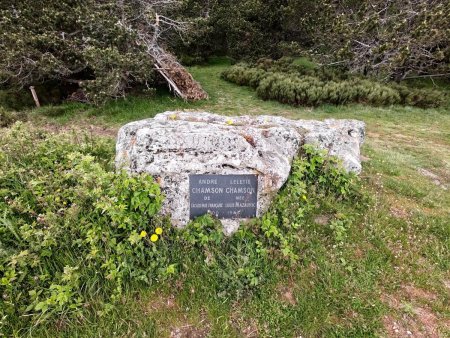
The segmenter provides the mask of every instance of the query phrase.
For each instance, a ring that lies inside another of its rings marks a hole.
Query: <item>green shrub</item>
[[[258,86],[261,80],[268,76],[268,73],[262,69],[256,68],[251,68],[242,63],[237,65],[229,68],[223,72],[221,76],[226,80],[237,84],[243,86],[249,86],[255,88]]]
[[[240,64],[229,68],[222,73],[222,77],[226,80],[237,84],[256,88],[258,96],[265,100],[276,100],[283,103],[294,105],[316,106],[325,103],[338,105],[352,103],[363,103],[378,106],[398,104],[417,106],[423,108],[436,107],[445,103],[446,99],[444,92],[436,90],[412,88],[397,84],[385,84],[351,75],[341,71],[324,67],[320,68],[314,68],[293,64],[291,58],[284,58],[278,61],[273,61],[269,59],[262,59],[257,62],[255,68],[245,64]]]
[[[407,105],[420,107],[421,108],[438,107],[446,103],[447,99],[445,95],[440,91],[427,88],[413,88],[395,84],[391,86],[396,90],[397,90],[400,96],[402,104]]]
[[[304,145],[302,156],[294,160],[290,176],[282,189],[275,198],[270,208],[262,217],[241,225],[240,229],[230,238],[224,236],[219,222],[208,215],[201,217],[189,224],[181,236],[183,242],[182,247],[188,252],[196,252],[200,254],[199,259],[203,264],[210,282],[215,281],[217,295],[227,297],[241,297],[250,292],[258,292],[260,285],[271,281],[274,269],[293,264],[301,257],[299,232],[300,228],[306,226],[308,217],[324,199],[345,200],[355,206],[361,198],[357,177],[344,171],[336,158],[326,156],[326,151],[319,151],[309,145]]]
[[[9,126],[18,121],[26,121],[27,119],[27,115],[23,112],[6,111],[3,107],[0,107],[0,128],[8,127]]]
[[[208,276],[208,280],[215,282],[217,295],[221,297],[242,297],[252,292],[258,291],[257,287],[270,279],[274,268],[274,261],[269,259],[268,253],[272,244],[264,240],[263,234],[259,233],[247,225],[243,225],[232,237],[225,237],[219,221],[206,214],[190,223],[180,236],[182,240],[184,250],[188,252],[196,252],[205,272]]]
[[[283,188],[275,198],[273,203],[267,213],[261,218],[256,220],[253,231],[262,233],[260,241],[264,243],[263,247],[270,248],[269,251],[291,261],[295,262],[301,254],[298,244],[298,229],[305,225],[309,214],[327,197],[337,200],[346,200],[356,205],[363,198],[359,191],[358,179],[354,174],[345,172],[336,158],[327,156],[325,151],[320,151],[309,145],[304,145],[303,150],[303,155],[293,161],[290,177]]]
[[[7,322],[25,315],[31,316],[33,321],[40,322],[52,316],[79,313],[90,300],[90,294],[102,294],[107,302],[114,302],[121,293],[123,286],[133,280],[149,283],[165,276],[169,264],[164,234],[160,241],[152,243],[148,238],[158,226],[168,231],[163,220],[155,216],[161,205],[162,199],[159,187],[150,176],[129,177],[126,173],[115,173],[110,166],[111,145],[101,141],[87,139],[80,143],[72,143],[68,137],[53,136],[34,130],[23,124],[18,124],[0,135],[0,293],[4,296],[0,308],[0,314]]]
[[[13,110],[18,111],[35,106],[35,104],[30,91],[23,89],[18,90],[12,89],[4,89],[0,87],[0,106],[8,110]]]

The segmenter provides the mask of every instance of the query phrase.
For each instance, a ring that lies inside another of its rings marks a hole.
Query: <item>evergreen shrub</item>
[[[408,87],[404,85],[393,83],[383,83],[337,70],[324,67],[320,68],[313,68],[292,64],[292,59],[284,58],[278,61],[267,59],[261,59],[253,66],[246,64],[239,64],[231,67],[222,73],[222,78],[230,82],[255,88],[258,96],[265,100],[276,100],[283,103],[294,105],[316,106],[322,104],[336,104],[361,103],[376,106],[384,106],[397,104],[415,106],[423,108],[438,107],[447,101],[446,95],[442,91],[430,89],[421,89]]]

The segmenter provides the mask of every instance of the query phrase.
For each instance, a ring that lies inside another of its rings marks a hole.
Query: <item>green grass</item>
[[[362,182],[370,200],[370,209],[362,212],[352,206],[323,204],[317,215],[338,214],[353,215],[355,220],[347,231],[347,238],[340,245],[330,241],[331,231],[327,225],[318,225],[312,219],[299,229],[303,255],[296,266],[282,266],[274,270],[272,278],[253,296],[240,299],[221,297],[215,294],[214,281],[209,279],[201,262],[194,262],[179,284],[162,284],[150,289],[130,289],[116,310],[106,316],[93,315],[79,322],[57,323],[31,335],[71,337],[91,336],[144,337],[170,336],[177,328],[186,334],[219,337],[263,336],[282,337],[361,337],[387,335],[394,319],[416,334],[423,323],[423,318],[416,314],[416,309],[428,309],[436,319],[436,327],[442,336],[449,334],[450,306],[450,111],[448,107],[426,110],[408,107],[370,107],[362,105],[307,107],[293,107],[270,101],[261,101],[252,89],[234,85],[220,79],[220,74],[229,64],[223,60],[216,60],[208,66],[196,66],[189,69],[210,95],[209,100],[190,104],[174,97],[167,91],[159,90],[155,97],[133,97],[110,102],[99,108],[78,104],[65,104],[61,107],[45,107],[31,111],[30,118],[37,125],[83,128],[87,125],[95,125],[114,130],[125,123],[150,117],[167,110],[189,110],[208,111],[224,115],[263,114],[276,115],[296,119],[350,118],[364,120],[367,125],[367,140],[361,152],[364,156]],[[420,173],[418,169],[425,169],[437,175],[439,183]],[[427,295],[408,293],[405,288],[411,286]],[[386,323],[385,316],[392,319]]]
[[[313,69],[317,67],[317,64],[306,57],[298,57],[294,59],[293,64],[296,65],[302,66],[306,68]]]

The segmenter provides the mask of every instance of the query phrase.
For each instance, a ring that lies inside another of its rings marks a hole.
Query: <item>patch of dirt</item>
[[[244,318],[241,315],[241,311],[239,303],[233,303],[233,309],[231,315],[230,323],[233,328],[240,333],[240,336],[247,338],[255,338],[260,336],[260,332],[257,320],[254,318]]]
[[[374,139],[379,139],[381,138],[381,134],[379,133],[374,132],[370,131],[367,131],[367,138]]]
[[[326,214],[322,215],[319,215],[314,218],[314,222],[319,225],[325,226],[325,225],[329,224],[330,220],[332,219],[332,215]]]
[[[365,255],[364,251],[361,248],[357,247],[356,249],[355,247],[354,253],[354,257],[358,259],[362,259]]]
[[[368,162],[372,159],[363,155],[360,155],[360,158],[361,162]]]
[[[255,319],[251,319],[246,321],[246,325],[243,326],[241,332],[243,336],[243,337],[250,338],[254,338],[259,337],[259,332],[257,322]]]
[[[446,288],[450,290],[450,280],[444,280],[443,283]]]
[[[402,209],[409,211],[411,217],[415,210],[429,216],[435,217],[436,216],[442,216],[442,209],[436,208],[432,208],[424,206],[424,205],[406,197],[397,195],[387,192],[383,194],[386,199],[386,203],[389,207],[395,205]],[[409,223],[411,221],[408,219],[405,220]]]
[[[439,180],[439,176],[438,176],[430,171],[426,169],[422,168],[419,168],[418,171],[420,174],[433,180]]]
[[[402,286],[403,291],[404,290],[406,294],[411,300],[420,299],[427,301],[433,301],[437,299],[437,296],[431,292],[415,287],[411,285],[406,285]]]
[[[279,299],[284,303],[288,305],[294,306],[298,303],[295,296],[296,286],[293,279],[290,279],[287,283],[281,284],[278,285],[277,288]]]
[[[173,338],[201,338],[206,337],[208,336],[208,332],[209,330],[205,328],[200,329],[195,327],[191,325],[183,325],[185,326],[177,327],[173,328],[170,333],[170,337]]]
[[[148,314],[152,312],[161,312],[171,310],[178,310],[179,308],[177,304],[173,295],[167,296],[166,296],[161,295],[154,298],[144,306],[144,311],[147,315]]]
[[[398,207],[392,206],[391,208],[390,206],[390,211],[391,215],[395,217],[395,218],[402,219],[408,219],[409,215],[409,213],[404,209],[400,207]]]
[[[398,292],[393,295],[382,295],[381,300],[398,314],[386,315],[382,320],[384,328],[389,337],[407,337],[430,338],[437,338],[442,337],[441,333],[441,329],[447,330],[450,328],[448,322],[438,317],[432,310],[429,304],[437,300],[437,296],[433,293],[416,287],[412,285],[403,285]]]
[[[435,185],[440,187],[445,190],[449,189],[448,188],[447,185],[443,183],[441,178],[437,175],[428,170],[423,168],[419,168],[418,171],[421,175],[426,177],[430,179]]]
[[[294,296],[293,291],[293,290],[288,287],[284,287],[280,290],[281,292],[281,297],[284,302],[294,306],[298,303],[297,302]]]
[[[69,321],[65,316],[56,320],[54,324],[57,332],[62,332],[68,327]]]
[[[389,316],[384,316],[382,322],[383,322],[383,326],[385,329],[387,333],[388,337],[412,337],[413,335],[411,325],[409,325],[401,320],[399,321],[394,318],[395,317]],[[421,336],[415,335],[416,337],[420,337]]]
[[[383,325],[389,337],[407,337],[430,338],[438,338],[442,337],[439,328],[440,324],[438,319],[429,309],[421,307],[414,307],[411,314],[402,314],[399,318],[389,315],[383,317]]]

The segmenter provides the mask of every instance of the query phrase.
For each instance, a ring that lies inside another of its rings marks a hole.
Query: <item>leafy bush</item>
[[[427,89],[423,88],[412,88],[396,84],[392,84],[392,88],[398,92],[400,96],[400,100],[403,104],[412,106],[416,106],[421,108],[438,107],[446,103],[446,98],[442,92],[438,90]]]
[[[338,159],[326,155],[326,151],[320,151],[309,145],[304,145],[303,150],[303,155],[293,161],[290,177],[283,188],[278,194],[268,212],[260,219],[256,220],[254,231],[262,231],[264,247],[271,247],[270,251],[281,254],[282,258],[295,262],[301,253],[298,247],[298,229],[305,225],[308,216],[326,196],[336,200],[346,200],[356,204],[356,201],[361,200],[362,196],[359,191],[358,178],[354,174],[345,172],[342,168]]]
[[[25,113],[23,112],[6,111],[3,107],[0,107],[0,128],[8,127],[17,121],[26,121],[27,117]]]
[[[241,297],[253,291],[257,291],[256,287],[268,281],[274,268],[273,261],[269,260],[268,249],[269,243],[264,242],[261,234],[253,231],[251,227],[242,225],[240,229],[231,237],[225,237],[219,221],[206,214],[190,223],[180,237],[186,252],[196,252],[210,281],[215,281],[217,295],[221,297]]]
[[[8,110],[19,111],[29,107],[33,107],[35,105],[34,101],[30,92],[25,90],[20,90],[4,89],[0,86],[0,106]]]
[[[0,291],[4,299],[0,306],[0,315],[8,320],[24,315],[33,316],[33,320],[40,322],[51,316],[80,312],[89,300],[89,294],[105,294],[105,300],[113,302],[121,293],[123,286],[131,280],[139,280],[149,283],[157,277],[163,277],[170,265],[164,252],[167,248],[163,237],[158,242],[152,242],[146,233],[151,234],[159,227],[165,229],[163,220],[155,216],[162,202],[159,186],[148,176],[129,177],[126,173],[115,173],[110,169],[111,147],[108,143],[86,139],[80,144],[70,142],[69,138],[52,136],[33,130],[22,124],[17,125],[1,134],[0,140]]]
[[[79,85],[85,92],[90,102],[101,103],[111,97],[120,97],[125,95],[130,87],[154,83],[154,57],[161,52],[158,44],[160,38],[172,30],[180,28],[175,20],[159,20],[158,14],[167,18],[173,15],[180,2],[136,1],[119,2],[110,0],[104,1],[41,1],[40,6],[34,6],[34,2],[29,0],[20,0],[13,3],[0,2],[0,82],[15,88],[23,88],[33,85],[54,82],[59,85],[76,84],[75,91]]]
[[[159,187],[151,177],[144,175],[130,176],[123,172],[114,172],[112,164],[113,148],[109,141],[76,137],[76,143],[70,135],[53,135],[34,129],[25,123],[17,123],[0,135],[0,291],[4,300],[0,303],[0,329],[7,334],[19,334],[32,324],[36,327],[56,318],[84,316],[86,311],[96,310],[100,314],[107,314],[125,291],[136,285],[140,287],[174,276],[201,273],[208,279],[217,295],[223,297],[241,297],[259,290],[261,285],[270,282],[276,266],[283,266],[285,262],[295,262],[300,256],[298,229],[304,225],[309,214],[324,197],[348,201],[353,204],[359,197],[355,177],[342,171],[337,160],[308,146],[304,148],[303,156],[294,161],[290,178],[266,214],[241,226],[237,233],[230,237],[224,236],[219,222],[207,214],[191,222],[183,232],[172,229],[167,219],[157,215],[163,199]]]
[[[257,68],[252,68],[243,64],[239,64],[229,68],[223,72],[221,76],[228,81],[235,83],[242,86],[249,86],[255,88],[257,88],[262,80],[267,77],[271,74],[263,69]]]
[[[302,156],[294,160],[290,176],[282,189],[275,198],[270,208],[262,217],[241,225],[238,231],[230,238],[224,237],[218,221],[206,215],[189,224],[181,236],[184,242],[183,247],[188,252],[200,251],[200,261],[205,262],[205,268],[209,274],[208,280],[216,282],[218,296],[225,296],[240,297],[249,292],[257,292],[260,285],[270,281],[272,277],[274,269],[296,263],[301,255],[300,246],[299,229],[305,226],[309,215],[314,211],[324,198],[349,201],[355,207],[358,201],[362,197],[359,191],[358,178],[353,174],[346,173],[336,158],[327,156],[325,151],[319,151],[309,145],[304,145]]]
[[[245,64],[240,64],[229,68],[222,73],[222,78],[233,83],[252,87],[256,89],[258,96],[265,100],[277,100],[283,103],[294,105],[300,105],[315,106],[326,103],[332,104],[363,103],[379,106],[384,105],[400,104],[416,106],[424,108],[429,107],[436,107],[444,103],[446,99],[444,94],[440,91],[428,89],[418,89],[396,84],[384,84],[374,81],[327,68],[313,68],[292,64],[292,59],[286,58],[277,61],[266,59],[259,60],[255,68]]]
[[[411,76],[432,74],[449,75],[450,53],[448,30],[448,21],[449,5],[448,1],[437,0],[432,2],[421,0],[385,2],[381,0],[369,1],[349,1],[344,3],[331,0],[314,3],[311,13],[320,12],[320,14],[312,17],[313,25],[320,28],[316,34],[317,48],[329,61],[339,62],[345,65],[354,72],[358,72],[362,74],[370,74],[379,78],[390,78],[399,81]],[[294,14],[303,9],[303,4],[300,0],[293,9]]]

